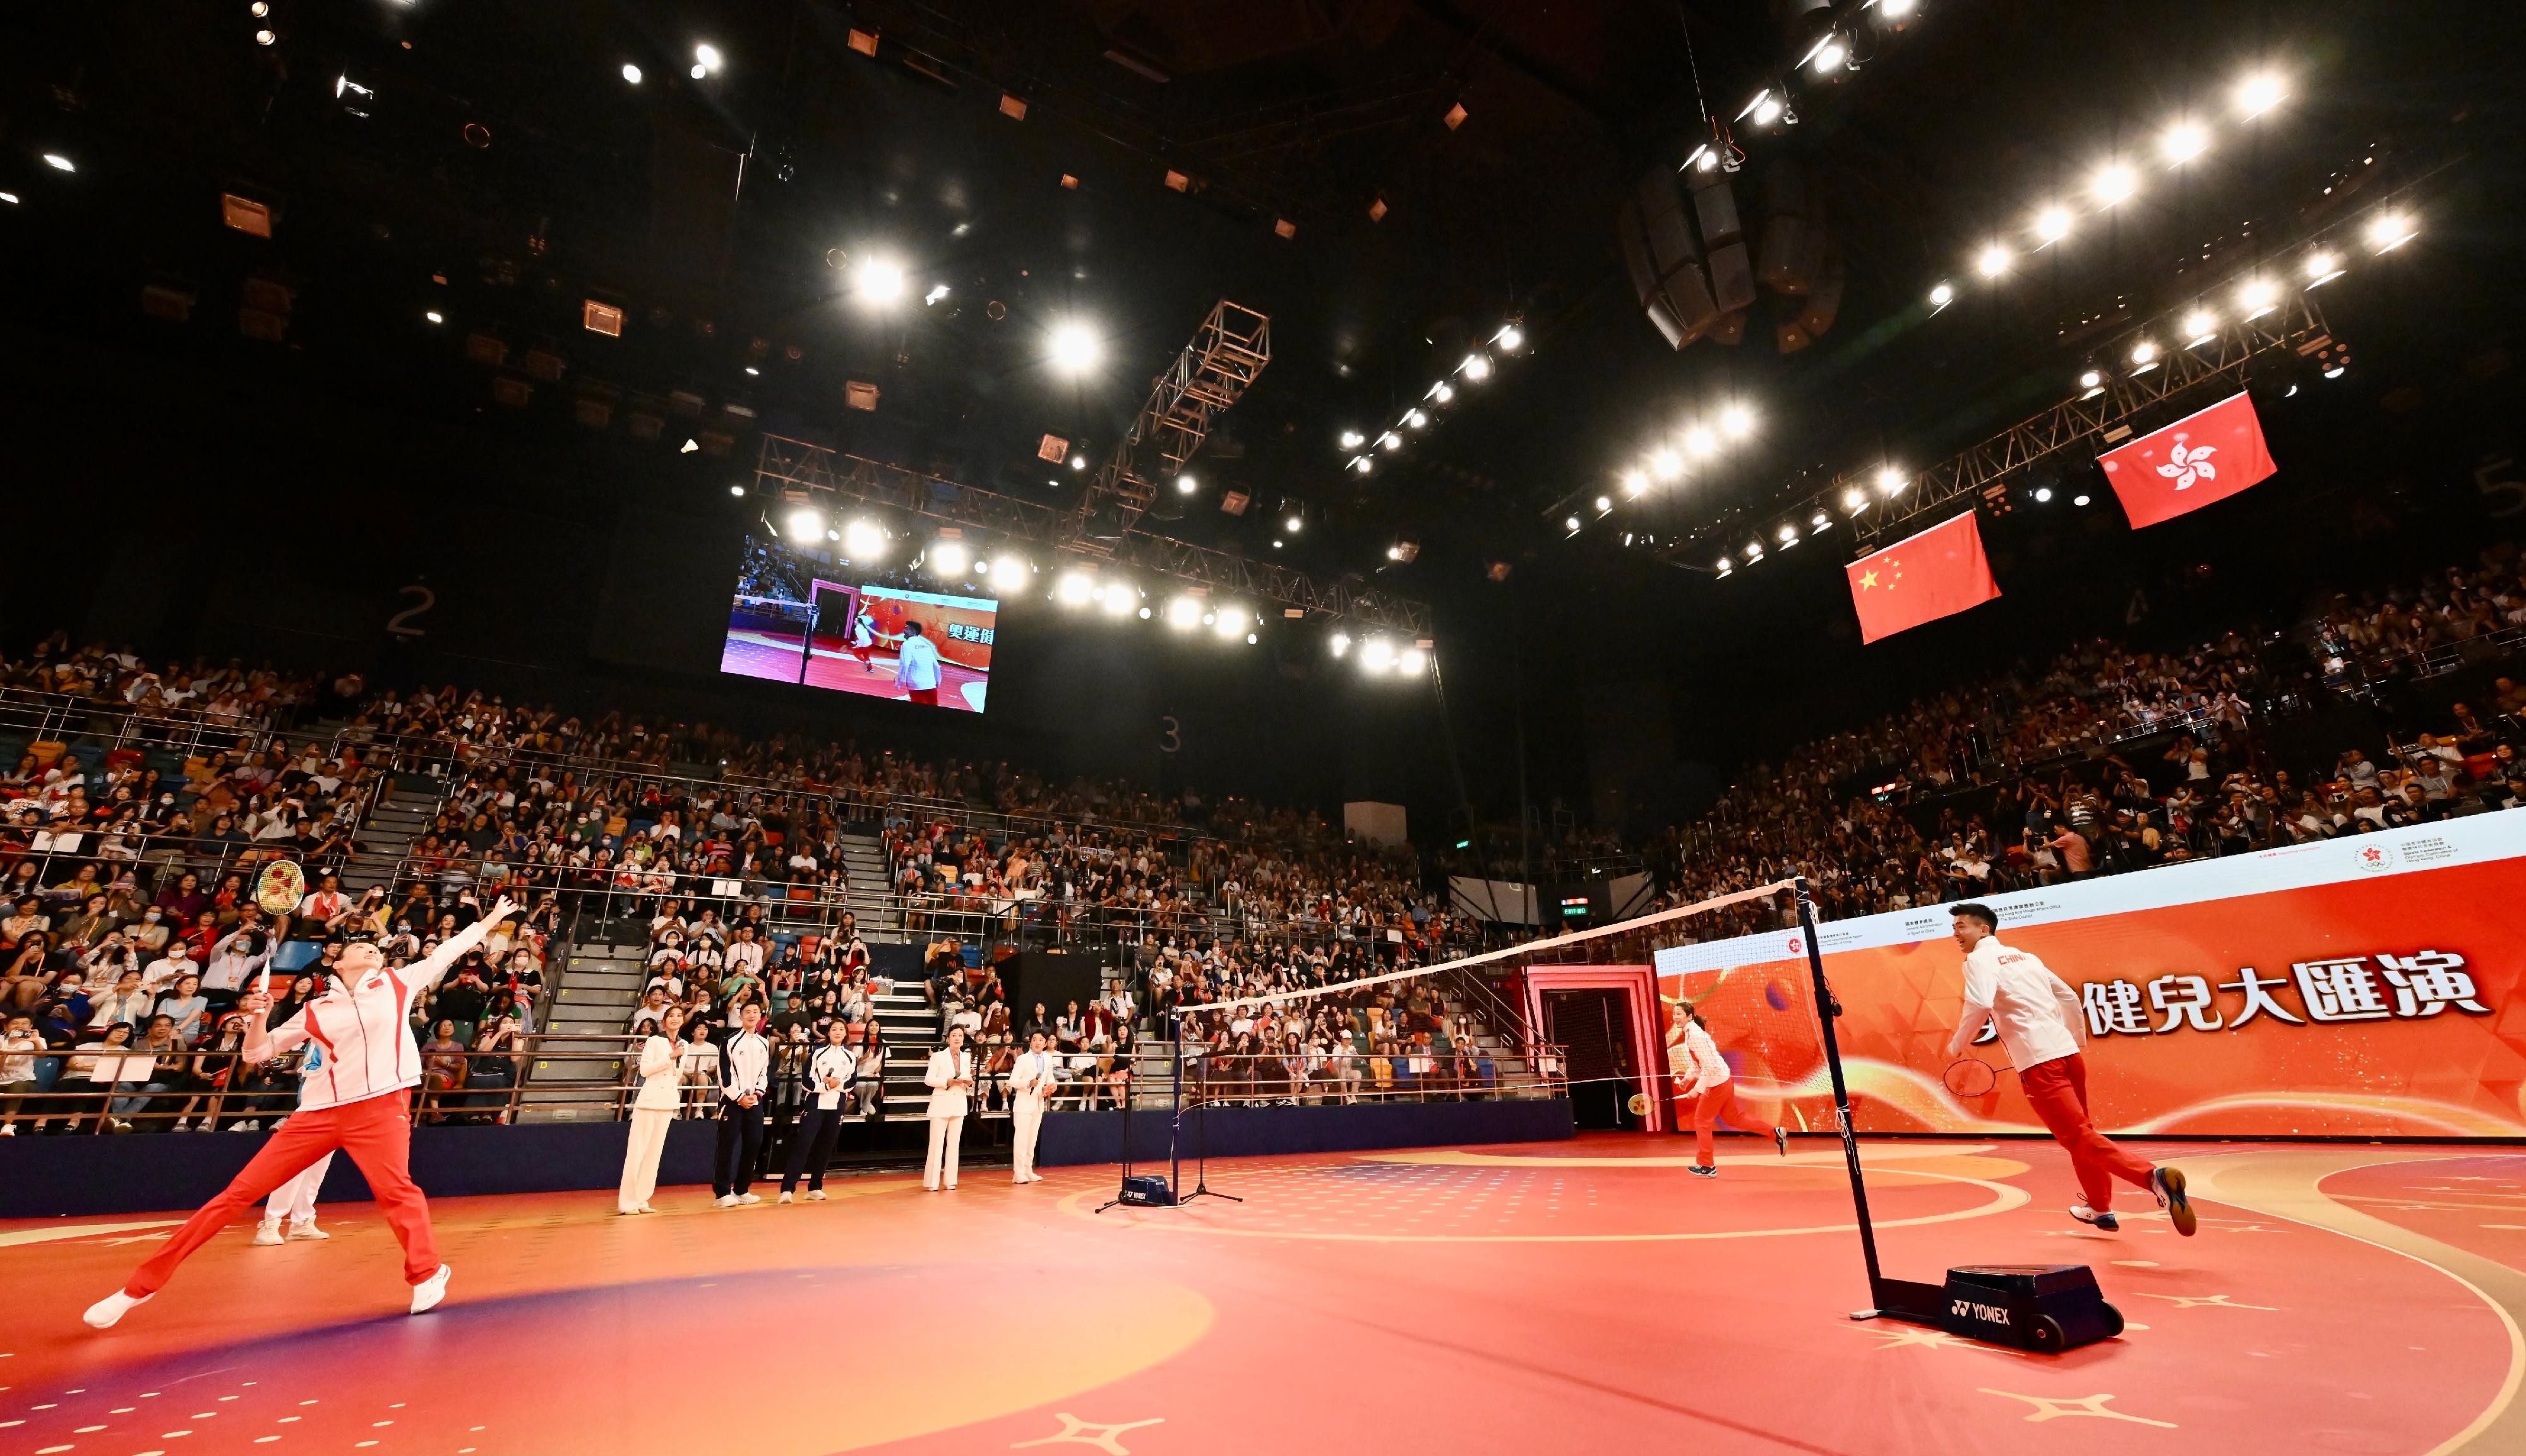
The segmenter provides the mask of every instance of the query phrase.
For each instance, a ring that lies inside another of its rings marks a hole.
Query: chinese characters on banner
[[[995,634],[995,628],[971,626],[952,622],[947,625],[946,633],[951,640],[975,643],[982,645],[991,645]]]
[[[2235,998],[2224,1003],[2215,997],[2210,979],[2199,975],[2165,975],[2144,983],[2129,979],[2090,980],[2078,987],[2092,1036],[2167,1034],[2182,1029],[2202,1031],[2235,1030],[2260,1020],[2291,1026],[2428,1019],[2452,1009],[2468,1015],[2491,1015],[2461,954],[2423,949],[2407,955],[2348,956],[2295,963],[2290,977],[2264,975],[2249,965],[2215,989]],[[2294,990],[2300,1011],[2293,1011],[2283,996]]]

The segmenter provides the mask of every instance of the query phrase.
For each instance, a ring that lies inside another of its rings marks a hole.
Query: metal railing
[[[264,704],[241,716],[216,715],[200,708],[132,705],[109,699],[0,686],[0,734],[25,733],[29,742],[93,742],[108,750],[160,748],[189,757],[219,751],[259,753],[268,747],[294,715],[292,706]]]

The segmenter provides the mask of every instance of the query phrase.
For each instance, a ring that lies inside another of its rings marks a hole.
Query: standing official
[[[2110,1209],[2112,1179],[2119,1177],[2150,1192],[2180,1234],[2194,1235],[2198,1225],[2181,1170],[2155,1167],[2117,1147],[2095,1128],[2087,1106],[2083,1046],[2088,1029],[2080,996],[2037,956],[2002,945],[1996,936],[1996,914],[1985,904],[1965,903],[1951,907],[1953,937],[1964,952],[1964,1011],[1947,1054],[1961,1057],[1987,1024],[1995,1024],[2032,1108],[2070,1156],[2086,1200],[2068,1210],[2075,1219],[2112,1232],[2119,1225]]]
[[[1733,1076],[1700,1015],[1689,1008],[1678,1008],[1685,1019],[1684,1037],[1673,1049],[1670,1068],[1684,1097],[1692,1099],[1696,1162],[1688,1172],[1705,1178],[1716,1178],[1713,1130],[1719,1118],[1726,1116],[1731,1125],[1751,1132],[1760,1126],[1736,1098]],[[1774,1125],[1768,1130],[1780,1154],[1787,1156],[1787,1130]]]
[[[765,1116],[763,1107],[769,1088],[770,1045],[760,1031],[763,1011],[750,999],[738,1009],[738,1029],[729,1036],[723,1049],[723,1079],[714,1165],[714,1192],[721,1208],[761,1202],[761,1198],[749,1191],[762,1147]]]
[[[1054,1088],[1054,1073],[1058,1060],[1048,1051],[1046,1034],[1037,1030],[1029,1036],[1029,1049],[1017,1057],[1009,1075],[1014,1130],[1012,1180],[1019,1184],[1044,1180],[1033,1168],[1043,1114]]]
[[[924,624],[907,620],[898,649],[897,685],[906,689],[912,702],[935,706],[941,678],[939,650],[926,637]]]
[[[636,1065],[641,1083],[633,1101],[625,1162],[618,1193],[618,1214],[656,1213],[649,1201],[655,1189],[664,1141],[680,1108],[681,1086],[678,1040],[686,1017],[682,1007],[668,1007],[657,1020],[654,1031],[643,1040]]]
[[[929,1058],[924,1082],[933,1089],[927,1111],[929,1133],[924,1176],[925,1190],[955,1189],[962,1130],[974,1082],[974,1058],[966,1047],[963,1028],[950,1027],[944,1044]]]
[[[422,1060],[410,1028],[417,1000],[517,909],[503,896],[485,918],[448,937],[430,956],[409,967],[389,968],[376,944],[355,941],[335,962],[339,979],[276,1029],[265,1026],[270,998],[260,990],[239,1000],[247,1019],[241,1057],[256,1065],[313,1042],[325,1049],[324,1065],[301,1087],[299,1106],[222,1193],[196,1213],[116,1291],[89,1308],[82,1317],[91,1328],[107,1329],[162,1287],[177,1266],[232,1217],[330,1152],[348,1151],[402,1246],[413,1315],[432,1310],[443,1298],[452,1271],[438,1260],[426,1196],[410,1177],[411,1097],[422,1079]]]
[[[810,1187],[805,1196],[811,1201],[826,1200],[823,1183],[837,1133],[845,1098],[855,1078],[855,1059],[847,1041],[849,1025],[837,1019],[828,1025],[825,1042],[814,1049],[806,1073],[806,1100],[790,1141],[779,1201],[789,1204],[803,1170],[810,1173]]]

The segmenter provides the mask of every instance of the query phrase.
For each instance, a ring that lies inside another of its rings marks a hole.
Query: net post
[[[1170,1167],[1169,1186],[1171,1190],[1181,1187],[1181,1138],[1183,1116],[1183,1012],[1178,1009],[1170,1012],[1171,1079]]]
[[[1872,1303],[1882,1308],[1887,1303],[1881,1292],[1883,1282],[1843,1064],[1839,1052],[1835,1021],[1840,1010],[1826,979],[1809,881],[1802,874],[1793,879],[1799,925],[1804,943],[1832,1087],[1838,1124],[1848,1174]]]

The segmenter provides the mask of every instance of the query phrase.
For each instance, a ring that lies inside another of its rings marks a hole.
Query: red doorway
[[[1618,1101],[1627,1108],[1620,1125],[1651,1131],[1670,1131],[1672,1121],[1666,1087],[1668,1075],[1655,971],[1649,966],[1546,966],[1526,968],[1523,977],[1528,1022],[1540,1040],[1564,1043],[1569,1050],[1574,1106],[1580,1102],[1582,1079],[1611,1077],[1623,1079]],[[1636,1094],[1646,1102],[1644,1114],[1627,1113]],[[1582,1049],[1591,1054],[1591,1066],[1582,1066]],[[1569,1038],[1555,1034],[1556,1024]]]

